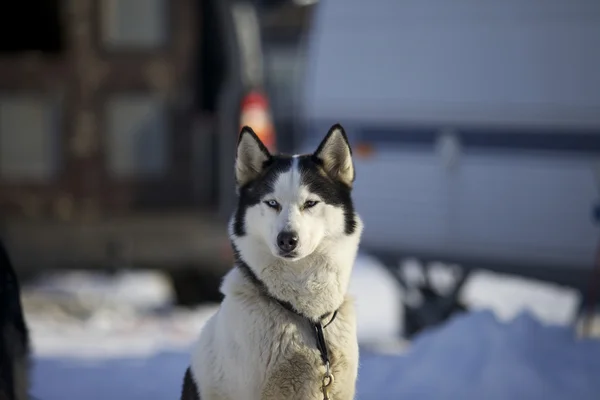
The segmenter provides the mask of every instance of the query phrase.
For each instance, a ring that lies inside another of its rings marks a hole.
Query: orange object
[[[255,90],[249,92],[242,100],[241,104],[240,119],[240,127],[247,126],[251,127],[256,134],[271,153],[275,151],[275,131],[267,98],[264,94]]]
[[[360,158],[368,158],[374,154],[374,150],[373,146],[367,143],[360,143],[355,146],[354,153]]]

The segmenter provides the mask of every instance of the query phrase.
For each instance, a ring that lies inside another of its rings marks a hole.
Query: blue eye
[[[310,200],[309,200],[305,202],[303,207],[304,209],[308,209],[314,207],[317,203],[318,205],[318,201]]]
[[[268,207],[275,209],[279,209],[280,207],[279,203],[275,200],[268,200],[264,202]]]

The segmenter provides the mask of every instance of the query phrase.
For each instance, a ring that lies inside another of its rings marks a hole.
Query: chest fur
[[[262,389],[262,399],[266,400],[277,399],[298,399],[323,400],[323,394],[321,389],[322,381],[325,370],[312,327],[307,321],[297,321],[282,328],[270,343],[269,360]],[[330,399],[349,400],[353,398],[358,362],[358,350],[353,323],[353,319],[341,316],[325,329],[324,333],[329,355],[331,370],[334,376],[335,380],[330,393]]]

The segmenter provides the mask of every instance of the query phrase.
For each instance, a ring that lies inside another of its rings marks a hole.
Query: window
[[[168,0],[101,0],[101,36],[104,46],[111,50],[124,49],[154,49],[166,45],[168,28]]]
[[[150,95],[117,95],[108,101],[106,106],[107,158],[109,171],[113,176],[121,178],[154,177],[162,175],[166,171],[168,148],[169,126],[167,113],[164,103],[160,100]]]
[[[35,180],[45,181],[54,177],[58,170],[59,154],[58,150],[60,109],[48,96],[20,95],[0,95],[0,175],[4,181]]]

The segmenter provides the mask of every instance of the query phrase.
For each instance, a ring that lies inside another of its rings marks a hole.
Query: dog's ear
[[[235,166],[235,175],[238,186],[242,186],[259,176],[263,169],[266,162],[271,159],[271,155],[268,150],[250,127],[244,126],[241,131],[238,139],[237,152]]]
[[[355,177],[355,173],[352,158],[352,152],[347,137],[343,128],[340,124],[336,124],[331,127],[326,136],[313,155],[320,161],[326,173],[333,178],[351,187]]]

